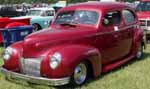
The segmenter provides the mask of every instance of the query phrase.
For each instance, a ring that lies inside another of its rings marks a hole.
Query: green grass
[[[99,77],[95,79],[89,80],[88,83],[85,84],[80,88],[85,89],[150,89],[150,46],[149,44],[147,48],[144,52],[144,55],[142,59],[143,60],[137,60],[135,59],[122,66],[107,73],[103,74]],[[39,85],[35,85],[27,83],[23,81],[7,81],[1,73],[0,74],[0,89],[52,89],[55,87],[51,87]],[[2,64],[2,60],[0,58],[0,64]],[[0,48],[0,53],[2,52],[2,48]]]
[[[2,59],[1,55],[2,56],[3,49],[4,48],[0,47],[0,67],[3,63]]]

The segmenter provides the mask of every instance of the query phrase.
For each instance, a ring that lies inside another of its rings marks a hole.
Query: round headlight
[[[11,47],[7,47],[9,48],[6,48],[3,55],[3,59],[5,60],[9,60],[11,57],[13,53],[13,49]]]
[[[50,58],[50,66],[52,69],[56,69],[60,63],[61,61],[61,54],[59,53],[54,53]]]

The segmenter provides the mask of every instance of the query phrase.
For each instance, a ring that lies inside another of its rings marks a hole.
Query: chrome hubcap
[[[34,24],[33,27],[33,32],[39,31],[38,30],[38,25]]]
[[[81,63],[75,68],[74,73],[74,79],[76,83],[80,85],[81,84],[84,82],[87,76],[87,69],[85,64]]]
[[[141,58],[142,54],[142,48],[141,44],[138,48],[138,51],[136,55],[137,58]]]

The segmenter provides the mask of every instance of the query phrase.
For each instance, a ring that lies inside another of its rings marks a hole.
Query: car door
[[[120,49],[122,52],[122,56],[125,56],[129,54],[132,44],[133,39],[134,31],[136,27],[135,24],[136,23],[135,19],[136,21],[134,13],[131,11],[127,9],[126,9],[122,11],[122,14],[124,22],[125,25],[121,28],[120,29],[120,40],[119,38],[120,42],[121,45],[119,46],[121,46]]]
[[[119,28],[122,27],[121,13],[122,12],[118,11],[114,10],[116,11],[112,11],[106,12],[106,13],[103,18],[102,23],[102,25],[97,35],[96,42],[97,46],[99,49],[102,55],[101,55],[103,60],[102,61],[103,64],[106,64],[116,60],[117,59],[119,59],[122,53],[120,53],[120,50],[119,52],[121,45],[120,47],[120,42],[119,38],[120,38]]]

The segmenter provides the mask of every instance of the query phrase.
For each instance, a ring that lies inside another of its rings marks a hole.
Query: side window
[[[48,10],[50,11],[46,11],[47,16],[54,16],[54,11],[52,10]]]
[[[104,26],[113,25],[119,25],[121,21],[121,15],[119,11],[112,11],[114,12],[109,12],[104,16],[103,23]]]
[[[135,16],[131,11],[127,10],[123,10],[123,13],[122,11],[124,19],[126,24],[129,23],[131,23],[135,21]]]

